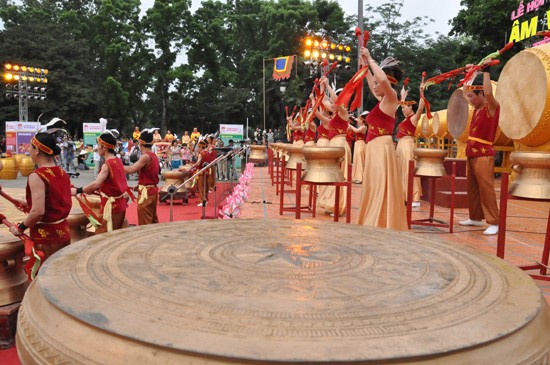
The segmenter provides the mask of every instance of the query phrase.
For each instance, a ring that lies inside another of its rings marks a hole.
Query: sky
[[[451,27],[447,22],[456,16],[460,9],[460,0],[404,0],[404,4],[401,13],[405,20],[411,19],[417,16],[428,16],[436,21],[430,24],[425,30],[428,34],[435,36],[437,32],[446,34],[450,31]],[[358,0],[336,0],[347,15],[357,15],[358,11]],[[375,7],[388,2],[388,0],[363,0],[364,7],[368,4]],[[154,0],[142,0],[142,13],[153,5]],[[192,0],[192,5],[191,10],[195,10],[200,7],[201,0]]]

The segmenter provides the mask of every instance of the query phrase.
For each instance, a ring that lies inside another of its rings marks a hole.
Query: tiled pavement
[[[550,203],[544,202],[517,200],[508,200],[508,211],[505,260],[516,265],[533,264],[541,259]],[[250,185],[250,195],[248,203],[242,208],[241,218],[294,219],[294,213],[288,211],[279,216],[279,196],[276,195],[275,186],[272,186],[267,167],[255,167],[254,176]],[[487,227],[463,227],[458,225],[458,221],[469,218],[467,209],[455,209],[454,219],[455,223],[453,234],[449,233],[448,228],[439,228],[420,226],[413,226],[411,232],[418,234],[423,234],[452,244],[463,245],[495,255],[496,254],[497,236],[485,236],[481,233]],[[354,184],[352,188],[352,199],[351,220],[352,224],[357,223],[357,218],[361,193],[361,185]],[[429,203],[423,201],[421,208],[413,211],[412,220],[427,218],[429,214]],[[434,217],[449,222],[449,209],[436,206]],[[537,281],[545,296],[546,300],[550,303],[550,281]],[[316,220],[332,221],[332,217],[318,209]],[[294,194],[288,194],[285,198],[285,206],[292,206],[295,198]],[[304,189],[302,193],[302,206],[307,197],[308,192]],[[496,180],[497,198],[500,193],[500,180]],[[310,214],[302,212],[302,219],[312,219]],[[345,218],[341,216],[339,224],[345,224]]]
[[[508,229],[506,239],[506,260],[516,265],[532,264],[536,261],[540,261],[545,234],[550,203],[518,200],[510,200],[508,204]],[[279,212],[279,197],[275,193],[275,188],[272,184],[266,167],[255,167],[248,201],[242,208],[240,218],[265,219],[294,219],[294,213],[286,212],[280,217]],[[455,244],[468,246],[492,254],[496,253],[497,236],[482,236],[483,227],[463,227],[458,225],[459,220],[467,219],[468,215],[467,209],[455,209],[455,219],[454,234],[447,233],[449,229],[417,226],[413,226],[412,232],[418,234],[424,234],[432,238]],[[4,214],[12,222],[19,222],[23,215],[4,199],[0,199],[0,213]],[[356,222],[358,213],[361,190],[361,185],[354,184],[352,188],[352,199],[351,220],[352,224]],[[427,218],[429,211],[429,203],[423,202],[420,209],[413,211],[413,219]],[[14,238],[5,227],[0,225],[0,242],[12,242]],[[435,217],[447,221],[449,220],[449,209],[436,206]],[[537,281],[543,292],[548,302],[550,302],[550,281]],[[25,189],[21,187],[13,188],[3,188],[6,192],[15,197],[23,197]],[[318,209],[316,220],[332,221],[332,217]],[[287,194],[284,205],[293,205],[294,195]],[[496,181],[497,197],[500,193],[500,181]],[[306,201],[308,193],[304,188],[302,202]],[[303,213],[302,219],[311,219],[311,214]],[[344,224],[345,219],[341,216],[339,224]],[[19,185],[24,187],[24,182]]]

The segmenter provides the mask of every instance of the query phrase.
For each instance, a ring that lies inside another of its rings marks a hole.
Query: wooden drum
[[[326,222],[263,219],[259,220],[204,220],[147,225],[94,236],[67,247],[47,260],[25,295],[18,317],[17,349],[22,364],[148,364],[217,364],[277,365],[292,364],[407,364],[416,365],[513,364],[546,365],[550,356],[550,310],[537,284],[523,271],[499,258],[416,234],[358,225],[348,225]]]
[[[0,307],[21,301],[29,284],[27,276],[24,271],[23,267],[24,247],[22,242],[10,233],[6,233],[6,236],[0,237]]]
[[[466,143],[468,138],[471,120],[473,116],[474,108],[464,99],[462,87],[453,92],[449,100],[447,108],[447,125],[450,135],[458,141]],[[494,141],[494,146],[511,146],[514,142],[499,128],[497,128]],[[497,83],[492,80],[493,94],[498,93]],[[500,117],[502,121],[502,103],[501,105]]]
[[[439,110],[441,111],[434,112],[433,115],[432,126],[432,130],[434,134],[437,138],[445,138],[449,133],[447,126],[447,110]]]
[[[499,125],[503,132],[512,139],[528,146],[538,146],[550,141],[550,44],[544,44],[539,46],[523,50],[508,61],[502,71],[496,96],[501,105]]]

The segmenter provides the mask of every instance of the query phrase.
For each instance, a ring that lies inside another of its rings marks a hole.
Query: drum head
[[[469,105],[463,96],[463,92],[461,88],[454,91],[451,96],[448,103],[447,110],[447,125],[449,132],[453,138],[458,139],[462,134],[465,130],[469,117]]]
[[[499,126],[504,133],[509,137],[530,146],[537,146],[550,140],[550,133],[547,128],[537,133],[536,129],[548,124],[550,118],[544,113],[549,107],[547,103],[548,93],[548,81],[547,70],[550,53],[550,44],[520,52],[507,62],[500,76],[499,85],[496,96],[501,105]]]

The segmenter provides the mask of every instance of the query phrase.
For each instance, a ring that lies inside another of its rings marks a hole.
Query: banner
[[[274,62],[273,77],[276,80],[286,79],[290,77],[295,56],[283,56],[285,57],[274,58]]]
[[[97,143],[97,138],[101,135],[102,131],[102,125],[99,123],[83,123],[83,139],[84,145],[94,147]],[[94,166],[93,153],[88,153],[88,156],[86,162],[87,166]]]
[[[240,147],[240,143],[244,138],[244,126],[242,125],[224,124],[220,124],[220,133],[219,137],[221,138],[224,143],[224,146],[227,146],[230,139],[234,141],[235,147]],[[237,157],[236,162],[236,167],[238,170],[241,166],[241,159]]]
[[[6,123],[6,152],[14,154],[28,154],[30,146],[30,142],[33,136],[37,133],[40,123],[36,122],[21,122],[11,121]]]

